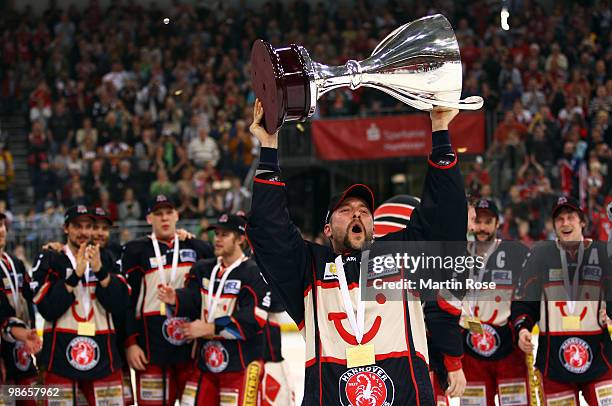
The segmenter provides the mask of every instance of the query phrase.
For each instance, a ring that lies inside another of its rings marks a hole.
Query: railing
[[[43,245],[51,241],[64,242],[66,239],[62,226],[42,226],[31,221],[23,223],[15,222],[11,224],[7,237],[7,247],[9,251],[13,252],[18,245],[22,246],[25,252],[25,256],[28,260],[33,261],[41,250]],[[129,232],[130,237],[124,236],[130,239],[138,238],[151,232],[151,226],[144,221],[130,221],[126,222],[116,222],[111,231],[111,241],[120,242],[122,233]],[[200,226],[202,219],[198,220],[181,220],[177,226],[197,235],[200,230]],[[214,223],[215,219],[206,219],[209,223]]]

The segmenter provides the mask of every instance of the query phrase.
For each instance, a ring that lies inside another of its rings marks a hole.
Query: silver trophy
[[[482,108],[483,98],[475,96],[460,100],[462,86],[462,67],[458,43],[451,25],[443,15],[435,14],[403,25],[392,32],[375,48],[370,57],[362,61],[349,60],[344,66],[328,66],[312,61],[305,47],[293,44],[284,48],[274,48],[264,40],[257,40],[253,46],[251,56],[251,72],[256,96],[263,102],[265,112],[264,127],[270,132],[274,132],[286,121],[304,120],[314,114],[316,102],[323,94],[340,87],[349,87],[354,90],[362,86],[376,88],[415,108],[428,111],[437,106],[471,110]]]

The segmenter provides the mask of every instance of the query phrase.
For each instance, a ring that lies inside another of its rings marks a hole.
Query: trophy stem
[[[324,94],[332,90],[342,87],[349,87],[354,90],[361,86],[362,72],[361,64],[354,60],[349,60],[345,65],[337,66],[329,66],[314,62],[312,62],[312,67],[314,75],[314,81],[317,93],[314,99],[316,100]]]

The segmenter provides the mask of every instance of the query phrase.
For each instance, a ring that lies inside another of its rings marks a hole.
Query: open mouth
[[[362,233],[363,229],[362,228],[359,224],[356,224],[351,227],[351,232],[356,233]]]

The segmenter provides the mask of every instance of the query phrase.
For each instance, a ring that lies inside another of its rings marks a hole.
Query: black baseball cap
[[[334,196],[331,200],[329,204],[327,213],[325,217],[325,224],[329,223],[333,213],[347,198],[352,197],[358,198],[364,201],[373,216],[374,210],[374,196],[372,190],[367,185],[361,184],[354,184],[345,189],[342,194]]]
[[[552,218],[555,219],[559,211],[563,208],[568,208],[579,213],[580,216],[583,220],[584,216],[584,213],[580,206],[580,204],[577,199],[571,196],[560,196],[557,200],[552,209]]]
[[[497,206],[494,201],[487,199],[480,199],[478,200],[477,200],[474,206],[477,213],[479,212],[477,211],[489,211],[497,220],[499,217],[499,211]]]
[[[167,195],[159,194],[154,197],[149,203],[147,207],[147,215],[155,211],[160,208],[164,207],[168,207],[174,209],[176,208],[174,202]]]
[[[107,212],[101,207],[96,207],[92,209],[94,219],[97,221],[98,220],[103,220],[107,222],[112,226],[113,222],[108,212]]]
[[[209,226],[206,231],[217,229],[222,229],[236,232],[240,234],[244,234],[246,229],[246,222],[244,218],[236,214],[232,214],[224,213],[218,218],[217,223]]]
[[[88,217],[92,219],[94,218],[92,211],[84,205],[77,205],[68,208],[65,212],[64,217],[64,223],[65,225],[72,222],[78,218],[83,217]]]

